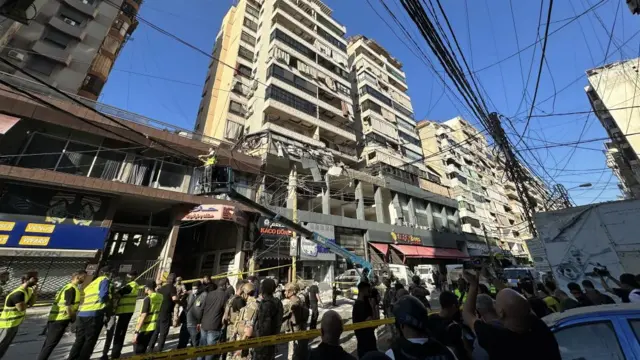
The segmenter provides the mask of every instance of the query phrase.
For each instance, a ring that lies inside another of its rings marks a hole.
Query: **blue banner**
[[[6,247],[17,248],[39,248],[77,250],[100,250],[104,248],[104,243],[108,233],[109,229],[105,227],[85,226],[66,224],[55,224],[38,222],[16,221],[5,221],[0,221],[0,248]]]

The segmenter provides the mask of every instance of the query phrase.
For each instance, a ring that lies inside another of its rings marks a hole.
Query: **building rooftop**
[[[383,56],[394,66],[399,69],[402,69],[402,64],[399,60],[392,56],[390,54],[387,50],[374,40],[370,39],[363,35],[356,35],[349,38],[347,42],[352,43],[362,39],[366,45],[367,45],[373,50],[379,54]]]

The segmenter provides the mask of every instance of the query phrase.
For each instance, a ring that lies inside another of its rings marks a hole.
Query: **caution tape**
[[[160,353],[156,353],[141,355],[136,355],[125,359],[129,360],[156,360],[165,359],[180,360],[211,355],[221,354],[259,347],[268,346],[300,340],[311,339],[321,336],[320,330],[310,330],[306,331],[275,335],[252,339],[229,342],[206,346],[198,347],[192,347]],[[386,319],[375,320],[345,325],[343,331],[350,331],[390,324],[394,323],[394,318],[384,318]]]
[[[246,271],[242,272],[231,272],[219,274],[220,275],[211,276],[212,279],[220,279],[231,276],[235,276],[248,274],[251,272],[249,271]],[[253,272],[255,273],[282,268],[289,267],[292,265],[290,264],[286,264],[288,265],[282,265],[268,268],[258,269],[254,270]],[[194,279],[191,279],[182,281],[182,283],[193,283],[193,282],[201,280],[203,278],[198,278]]]

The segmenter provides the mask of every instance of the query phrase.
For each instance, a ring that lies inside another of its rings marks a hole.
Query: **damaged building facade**
[[[238,151],[261,159],[260,175],[251,193],[256,201],[323,234],[341,246],[376,263],[443,263],[467,257],[456,200],[449,198],[448,190],[418,159],[422,156],[405,79],[400,65],[379,46],[363,37],[345,39],[346,28],[334,20],[330,9],[319,0],[241,0],[225,14],[212,54],[219,60],[211,63],[206,79],[195,130],[205,135],[235,142]],[[271,274],[279,278],[288,276],[286,266],[291,263],[291,235],[266,219],[261,218],[253,223],[246,246],[258,268],[275,268]],[[349,264],[302,238],[299,252],[298,275],[306,279],[329,282]]]

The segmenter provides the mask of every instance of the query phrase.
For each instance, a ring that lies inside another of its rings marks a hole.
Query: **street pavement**
[[[28,309],[26,319],[20,327],[18,334],[3,359],[14,360],[35,359],[39,353],[45,337],[40,335],[45,327],[49,310],[49,306]],[[351,324],[351,314],[354,300],[339,297],[335,308],[331,304],[331,293],[323,293],[322,298],[325,306],[320,309],[320,315],[319,324],[323,314],[329,310],[336,310],[343,319],[344,324]],[[68,332],[62,339],[50,358],[52,360],[64,360],[68,355],[76,336]],[[389,327],[379,327],[376,331],[378,339],[379,350],[385,351],[389,348],[391,340]],[[353,332],[344,332],[341,338],[341,344],[345,350],[355,356],[357,343]],[[131,342],[136,316],[130,322],[130,330],[126,338],[122,356],[128,356],[134,354]],[[165,347],[167,349],[175,349],[177,345],[179,328],[171,328],[170,335]],[[104,329],[94,351],[93,359],[100,359],[105,340],[105,332]],[[310,341],[311,347],[315,347],[321,340],[317,338]],[[286,359],[285,354],[277,354],[276,359],[281,360]]]

